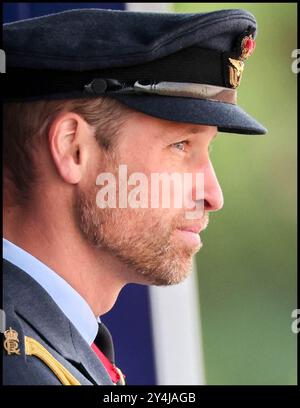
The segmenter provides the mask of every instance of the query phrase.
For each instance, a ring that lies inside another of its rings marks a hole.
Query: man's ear
[[[72,112],[66,112],[59,115],[51,124],[48,135],[49,144],[51,155],[57,170],[61,177],[68,183],[77,184],[80,180],[87,162],[87,151],[85,147],[85,141],[88,136],[90,136],[91,130],[88,124],[78,115]]]

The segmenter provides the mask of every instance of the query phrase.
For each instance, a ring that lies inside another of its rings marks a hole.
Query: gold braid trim
[[[81,385],[77,379],[58,361],[37,341],[35,339],[25,336],[25,354],[30,356],[34,356],[38,358],[44,362],[50,369],[55,375],[63,385]]]

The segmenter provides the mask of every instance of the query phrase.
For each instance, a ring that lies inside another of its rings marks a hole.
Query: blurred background
[[[291,331],[292,310],[297,308],[296,291],[296,228],[296,188],[297,152],[296,74],[292,72],[292,50],[297,49],[297,3],[102,3],[3,3],[4,23],[68,9],[89,7],[180,12],[207,12],[227,8],[243,8],[253,13],[258,22],[257,46],[253,56],[248,60],[238,92],[239,105],[269,129],[267,136],[246,136],[219,133],[219,137],[214,141],[211,156],[224,195],[225,203],[222,211],[211,215],[209,228],[203,233],[204,246],[195,259],[195,272],[197,285],[196,324],[200,340],[193,347],[199,348],[201,370],[196,383],[233,385],[246,384],[297,384],[297,350],[296,335]],[[154,334],[156,317],[153,311],[153,295],[148,288],[130,284],[122,292],[114,308],[103,319],[109,326],[114,338],[119,365],[126,372],[128,384],[160,384],[158,358],[152,357],[161,346]],[[175,338],[169,338],[170,345]],[[180,312],[173,308],[175,315]],[[197,354],[197,348],[191,352]]]
[[[211,157],[224,194],[224,206],[221,212],[211,214],[209,227],[203,235],[204,245],[197,258],[206,378],[208,384],[296,384],[296,367],[297,352],[296,335],[291,332],[291,311],[297,307],[296,294],[297,279],[296,250],[296,169],[297,151],[296,74],[291,71],[291,53],[297,46],[296,4],[272,3],[261,4],[241,3],[174,3],[175,12],[205,12],[227,8],[242,8],[254,13],[258,23],[257,45],[253,56],[247,61],[242,81],[238,91],[238,103],[268,129],[268,134],[262,137],[221,134],[214,142]]]

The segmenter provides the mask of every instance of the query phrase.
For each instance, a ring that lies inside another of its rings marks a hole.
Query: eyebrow
[[[165,135],[165,140],[169,140],[168,141],[178,138],[184,138],[191,134],[195,134],[194,135],[203,133],[206,130],[202,130],[197,127],[193,125],[192,126],[180,131],[179,133],[175,135],[171,132],[166,131],[168,132]],[[217,137],[218,133],[218,128],[211,139],[211,142]]]

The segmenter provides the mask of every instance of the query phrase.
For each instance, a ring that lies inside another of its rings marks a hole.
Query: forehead
[[[173,123],[170,127],[166,129],[166,133],[167,137],[171,137],[171,138],[175,136],[183,137],[187,137],[203,135],[210,136],[211,138],[215,138],[217,134],[217,127],[215,126],[203,125],[199,125],[183,123]]]
[[[137,111],[133,111],[131,117],[134,120],[130,123],[135,127],[141,127],[154,135],[156,134],[161,136],[162,134],[166,137],[187,136],[191,136],[200,134],[204,134],[211,135],[211,137],[215,138],[217,134],[218,129],[216,126],[188,123],[174,121],[163,119],[146,114]]]

